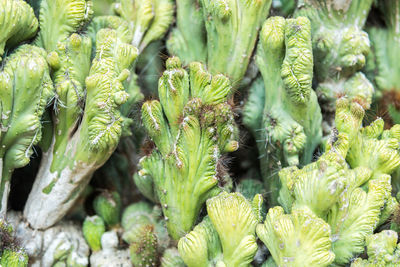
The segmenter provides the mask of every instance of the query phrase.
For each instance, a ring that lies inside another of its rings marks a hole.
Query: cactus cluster
[[[387,266],[400,266],[400,246],[398,240],[400,228],[400,143],[400,53],[400,0],[68,0],[0,0],[0,266],[92,267],[109,266],[160,267]]]

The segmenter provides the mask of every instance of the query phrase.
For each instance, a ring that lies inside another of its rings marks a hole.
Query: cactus
[[[106,230],[105,224],[102,218],[97,215],[95,215],[90,217],[86,217],[82,227],[82,231],[85,239],[89,246],[92,251],[97,251],[101,250],[101,237]]]
[[[190,267],[204,267],[213,265],[218,266],[230,266],[234,267],[243,266],[249,266],[257,251],[257,246],[255,232],[257,224],[261,219],[260,208],[262,203],[262,199],[261,195],[256,195],[252,202],[248,201],[239,193],[230,193],[222,192],[217,196],[207,200],[207,208],[208,216],[189,233],[180,239],[178,245],[178,249],[186,265]]]
[[[365,76],[359,71],[365,66],[366,57],[370,49],[370,44],[367,33],[362,30],[373,1],[369,0],[330,1],[326,0],[302,0],[297,2],[297,8],[295,12],[295,16],[305,16],[311,21],[313,50],[315,66],[315,74],[317,83],[316,92],[321,102],[325,104],[321,107],[325,111],[326,121],[332,128],[333,124],[333,116],[329,115],[334,113],[336,99],[345,96],[356,100],[363,105],[364,109],[368,109],[371,103],[374,90],[372,85]]]
[[[268,202],[272,205],[276,204],[277,196],[279,189],[279,180],[276,174],[281,167],[306,164],[311,161],[314,151],[321,141],[322,134],[321,129],[321,122],[322,118],[316,95],[311,87],[313,62],[311,44],[310,22],[307,18],[301,17],[294,19],[285,19],[281,17],[272,17],[265,22],[261,30],[259,43],[256,55],[256,62],[261,72],[264,82],[264,87],[260,80],[255,81],[250,90],[250,94],[244,110],[244,123],[251,131],[257,140],[262,174],[267,190],[271,192]]]
[[[190,68],[190,75],[182,68],[179,58],[170,58],[167,62],[167,69],[159,81],[159,91],[160,101],[153,100],[144,103],[142,107],[142,119],[145,127],[157,148],[140,160],[140,169],[135,179],[138,184],[143,184],[142,180],[153,181],[146,184],[155,191],[147,190],[149,194],[153,195],[152,199],[156,199],[161,203],[168,230],[173,239],[177,239],[192,228],[203,204],[207,198],[219,192],[218,181],[226,178],[227,174],[219,167],[222,153],[235,151],[239,145],[234,139],[237,132],[234,122],[232,109],[226,102],[226,98],[231,90],[229,80],[221,75],[211,76],[200,63],[191,63]]]
[[[42,1],[40,18],[41,28],[37,42],[43,46],[49,52],[48,61],[55,71],[53,77],[56,89],[55,109],[53,116],[52,129],[48,129],[48,133],[52,133],[43,147],[45,152],[33,187],[24,210],[24,215],[33,227],[39,229],[46,229],[61,219],[73,204],[89,181],[94,171],[105,163],[117,146],[125,122],[120,112],[120,106],[128,100],[128,95],[125,91],[122,83],[129,75],[128,69],[137,55],[137,49],[131,45],[124,42],[120,32],[109,28],[99,30],[96,35],[96,52],[94,58],[90,62],[91,52],[91,39],[87,36],[76,33],[90,18],[91,10],[91,2],[76,1],[66,4],[59,2]],[[66,16],[60,17],[60,21],[49,20],[53,12],[59,8]],[[53,28],[58,23],[64,27]]]

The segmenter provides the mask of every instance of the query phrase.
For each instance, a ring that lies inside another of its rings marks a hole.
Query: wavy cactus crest
[[[0,196],[1,200],[0,205],[0,217],[4,217],[7,209],[7,200],[10,187],[10,181],[12,173],[14,169],[23,167],[29,163],[31,154],[33,153],[33,146],[40,141],[42,134],[41,118],[46,106],[53,94],[53,88],[49,73],[47,63],[45,58],[46,54],[44,50],[40,48],[28,45],[25,45],[20,47],[11,55],[5,60],[5,64],[0,74]],[[29,99],[25,96],[30,95]]]
[[[66,39],[73,33],[83,28],[91,19],[93,14],[92,5],[92,1],[88,0],[42,0],[40,7],[40,14],[39,18],[40,22],[40,31],[35,43],[49,51],[54,51],[58,44],[58,42]]]
[[[346,95],[353,99],[357,99],[363,103],[364,108],[369,108],[371,101],[373,91],[373,87],[363,74],[357,72],[364,67],[367,55],[370,49],[370,45],[367,33],[362,30],[373,0],[351,0],[345,1],[313,0],[300,0],[297,4],[296,16],[304,16],[310,19],[312,27],[313,47],[315,66],[315,75],[318,83],[317,92],[320,99],[325,103],[323,106],[324,110],[332,112],[335,107],[335,100],[339,97]],[[362,86],[367,83],[368,87]]]
[[[142,107],[142,118],[144,126],[157,148],[140,160],[141,169],[135,177],[135,181],[141,190],[151,199],[156,199],[161,202],[169,233],[173,238],[177,239],[192,229],[203,203],[211,196],[219,192],[218,182],[228,177],[221,164],[221,153],[235,151],[238,147],[238,142],[234,140],[237,132],[231,107],[227,104],[226,99],[231,90],[230,82],[224,75],[211,76],[200,63],[192,63],[189,68],[190,76],[181,66],[180,60],[175,57],[167,60],[167,69],[159,80],[159,91],[160,101],[146,101]]]
[[[1,12],[0,17],[0,33],[1,31],[0,40],[0,62],[2,59],[2,57],[5,51],[6,46],[13,47],[23,41],[33,37],[36,33],[38,28],[38,21],[35,16],[32,7],[23,0],[0,0],[0,8]]]
[[[322,118],[316,95],[311,87],[313,72],[313,62],[311,44],[310,23],[307,18],[301,17],[294,19],[285,19],[281,17],[272,17],[265,22],[262,28],[256,56],[256,62],[261,72],[264,82],[264,87],[259,79],[252,85],[249,98],[244,111],[244,124],[250,129],[257,140],[260,157],[262,174],[268,190],[272,192],[270,196],[270,203],[276,203],[278,188],[278,178],[275,171],[282,166],[305,164],[310,163],[314,151],[321,141],[321,122]]]
[[[278,266],[327,266],[333,262],[335,255],[331,250],[330,233],[330,228],[328,224],[316,216],[306,208],[293,210],[291,214],[285,215],[283,209],[278,206],[269,210],[264,223],[257,226],[257,234],[266,245],[270,251],[273,258]]]
[[[260,209],[263,201],[261,195],[255,195],[253,202],[249,202],[246,198],[239,193],[230,193],[222,192],[217,196],[207,200],[207,210],[209,217],[207,217],[189,233],[180,239],[178,245],[178,249],[185,263],[190,267],[201,267],[214,266],[229,267],[249,266],[257,251],[255,232],[257,224],[261,219]]]
[[[389,173],[398,161],[399,154],[397,150],[391,152],[383,157],[377,147],[389,149],[394,149],[385,140],[378,140],[381,132],[376,123],[362,129],[361,124],[364,114],[364,109],[357,103],[342,98],[337,101],[336,120],[337,131],[330,139],[327,145],[326,151],[316,162],[306,165],[300,170],[295,167],[286,168],[279,173],[282,185],[280,192],[279,200],[289,217],[300,210],[307,210],[307,214],[329,226],[328,242],[325,247],[330,256],[333,251],[335,264],[342,265],[348,263],[356,254],[361,253],[364,249],[366,237],[372,234],[382,217],[388,218],[388,213],[392,212],[396,203],[390,196],[391,189]],[[277,250],[272,255],[276,263],[280,263],[288,257],[295,261],[300,260],[303,254],[296,251],[281,255],[278,242],[273,243],[273,232],[264,230],[264,241],[270,250]],[[373,151],[370,158],[364,159],[363,164],[354,164],[356,158],[360,156],[360,151],[367,141],[371,143],[367,144]],[[311,249],[307,248],[308,253],[315,253],[319,257],[330,260],[324,262],[323,267],[333,261],[333,257],[326,257],[320,254],[319,245]],[[285,247],[295,246],[295,241],[291,240]],[[314,260],[314,257],[309,256],[301,261]],[[390,135],[389,129],[384,136]],[[319,232],[315,227],[314,232]],[[382,144],[379,146],[370,144]],[[280,235],[284,234],[282,229]]]
[[[81,53],[75,53],[74,49],[64,50],[69,52],[68,61],[62,63],[69,68],[70,77],[64,76],[65,82],[56,83],[59,98],[64,105],[68,104],[63,111],[53,116],[64,116],[62,120],[55,120],[53,132],[54,136],[48,150],[44,154],[38,174],[24,210],[24,215],[34,228],[47,228],[61,219],[72,205],[89,181],[94,171],[105,163],[115,149],[122,133],[123,119],[118,108],[129,98],[122,83],[129,75],[128,69],[137,55],[137,49],[131,45],[124,42],[119,38],[117,31],[110,29],[100,29],[96,36],[96,54],[90,66],[87,61],[91,49],[87,49],[90,39],[73,34],[68,40],[75,49],[81,49]],[[74,88],[79,88],[79,84],[73,81],[80,81],[84,82],[86,89],[86,99],[79,99],[79,92]],[[90,68],[86,77],[81,77],[85,74],[74,70],[79,63],[80,68],[86,66]],[[57,52],[50,54],[50,62],[57,63],[57,56]],[[84,102],[83,115],[79,113],[80,102]],[[58,43],[59,48],[62,48],[62,43]],[[57,125],[60,121],[65,125]],[[75,78],[74,74],[80,75]]]
[[[366,240],[368,259],[364,260],[359,258],[352,262],[351,267],[366,267],[381,266],[394,267],[400,265],[400,244],[397,244],[398,237],[397,233],[391,230],[384,230],[384,231],[368,236]]]

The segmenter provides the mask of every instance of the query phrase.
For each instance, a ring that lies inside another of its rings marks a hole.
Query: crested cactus
[[[370,59],[369,65],[366,69],[373,73],[373,79],[379,92],[381,95],[382,110],[384,112],[388,111],[391,120],[395,123],[400,123],[400,118],[399,114],[400,106],[399,96],[400,86],[400,80],[397,74],[400,72],[400,63],[398,59],[398,55],[400,52],[400,33],[399,29],[400,25],[400,0],[391,0],[387,1],[380,1],[379,4],[385,23],[384,27],[375,26],[367,29],[371,42],[372,57]]]
[[[392,267],[400,265],[400,246],[397,242],[398,238],[398,234],[391,230],[385,230],[381,232],[367,237],[366,242],[367,249],[368,259],[364,259],[358,258],[351,263],[351,267],[362,267],[385,266]]]
[[[53,79],[56,88],[55,105],[51,133],[43,148],[45,152],[33,187],[24,210],[24,214],[30,224],[35,228],[44,229],[54,224],[62,218],[73,204],[89,181],[94,171],[105,163],[117,146],[125,122],[120,112],[120,107],[129,97],[122,83],[129,75],[129,68],[137,55],[137,49],[124,41],[119,31],[109,28],[100,29],[96,35],[94,57],[91,61],[92,42],[90,38],[77,32],[89,20],[92,13],[90,2],[82,1],[70,1],[66,4],[61,2],[42,1],[40,19],[41,30],[36,42],[49,52],[48,60],[54,72]],[[55,21],[51,19],[55,11],[65,14]],[[58,23],[63,26],[55,27]]]
[[[400,266],[400,247],[397,233],[400,229],[400,125],[395,124],[400,118],[400,78],[400,0],[63,0],[0,0],[0,266],[50,266],[54,267],[115,266],[209,267],[396,266]]]
[[[167,69],[159,80],[159,91],[160,101],[149,101],[144,103],[142,107],[142,122],[157,148],[141,159],[139,164],[141,168],[135,178],[137,184],[143,184],[143,180],[151,181],[146,188],[146,192],[161,203],[168,230],[171,236],[176,240],[192,229],[202,206],[206,199],[218,193],[218,182],[227,178],[227,174],[221,166],[221,153],[235,151],[238,147],[238,142],[234,140],[237,131],[234,121],[232,109],[226,102],[226,98],[231,90],[230,82],[224,75],[211,76],[200,63],[191,63],[190,68],[190,76],[181,66],[180,60],[175,57],[167,60]]]
[[[180,239],[178,245],[178,249],[185,263],[190,267],[195,267],[218,266],[231,266],[229,267],[249,266],[257,251],[257,246],[255,234],[256,226],[261,219],[260,208],[262,203],[262,199],[261,195],[256,195],[251,203],[239,193],[230,193],[222,192],[217,196],[207,200],[207,208],[208,216],[189,233]]]
[[[304,16],[310,19],[312,28],[312,38],[315,67],[315,73],[317,84],[316,92],[321,101],[325,104],[322,106],[323,110],[334,114],[335,100],[340,97],[345,95],[352,99],[357,99],[364,108],[368,109],[371,103],[373,91],[372,85],[364,75],[359,71],[364,67],[367,55],[370,49],[370,44],[367,33],[362,30],[373,0],[354,0],[344,1],[312,0],[302,0],[297,2],[297,8],[294,16]],[[333,124],[328,118],[327,124]]]
[[[264,83],[264,87],[260,80],[255,81],[250,90],[250,95],[244,110],[244,124],[250,129],[257,140],[262,175],[267,187],[267,191],[271,191],[269,202],[276,204],[279,180],[276,174],[278,169],[282,166],[301,165],[307,164],[312,160],[313,152],[319,144],[322,136],[321,123],[322,118],[316,95],[311,87],[313,72],[313,61],[311,43],[310,23],[307,18],[301,17],[294,19],[285,19],[281,17],[272,17],[265,22],[261,30],[259,43],[256,56],[256,62],[261,72]]]
[[[177,56],[185,63],[189,63],[195,61],[206,62],[207,56],[206,36],[205,27],[200,1],[196,0],[176,0],[176,24],[171,32],[167,41],[167,47],[170,53]]]
[[[316,216],[307,209],[296,209],[290,214],[285,214],[282,208],[278,206],[270,209],[264,223],[257,226],[257,234],[269,249],[276,265],[279,266],[327,266],[332,263],[335,257],[331,250],[330,233],[329,225],[321,219]]]
[[[279,201],[284,208],[275,208],[270,210],[265,223],[266,227],[262,228],[262,233],[257,232],[270,250],[273,258],[278,265],[286,261],[293,262],[293,266],[299,266],[305,262],[310,261],[309,265],[318,264],[326,266],[333,262],[339,265],[347,264],[356,255],[364,250],[366,238],[373,233],[381,218],[381,213],[385,206],[389,206],[391,187],[389,174],[399,165],[398,159],[399,155],[395,146],[399,143],[394,139],[390,142],[391,131],[395,132],[397,127],[382,132],[379,126],[380,119],[368,127],[362,127],[361,123],[364,115],[364,110],[360,104],[342,98],[338,100],[336,111],[336,120],[337,132],[334,132],[327,144],[326,152],[315,162],[307,165],[300,169],[294,166],[282,170],[279,174],[282,185],[279,196]],[[293,229],[301,227],[309,227],[311,222],[320,225],[306,231],[299,230],[302,234],[310,231],[321,234],[320,239],[316,239],[316,235],[305,236],[306,242],[301,240],[296,241],[296,234],[290,237],[285,227],[277,228],[273,225],[280,225],[279,220],[298,220],[299,213],[308,213],[304,223],[294,224]],[[374,150],[369,158],[365,159],[364,164],[356,164],[355,159],[367,141],[371,143],[367,145]],[[394,150],[392,154],[382,156],[375,147],[390,149]],[[288,248],[283,251],[279,250],[279,238],[282,234],[287,239],[281,247]],[[307,248],[291,250],[296,246],[296,242],[301,245],[308,244]],[[277,224],[267,218],[276,218]],[[307,251],[309,256],[302,258]],[[289,214],[283,214],[283,209]],[[393,210],[390,204],[389,210]],[[381,133],[384,138],[380,139]],[[372,143],[381,145],[371,145]]]
[[[35,16],[34,12],[31,6],[24,1],[20,0],[0,0],[0,8],[2,11],[0,15],[0,33],[0,62],[7,48],[11,48],[17,46],[21,42],[31,38],[35,35],[38,29],[38,21]]]
[[[0,217],[5,217],[7,209],[7,203],[10,187],[11,176],[14,169],[23,167],[29,163],[31,154],[33,153],[33,146],[41,140],[42,132],[41,117],[50,99],[53,95],[53,86],[50,78],[49,71],[46,61],[46,54],[43,49],[29,45],[25,45],[20,47],[12,54],[6,60],[4,67],[0,73],[0,82],[1,86],[0,95],[0,200]],[[26,95],[30,95],[31,99],[26,98]]]

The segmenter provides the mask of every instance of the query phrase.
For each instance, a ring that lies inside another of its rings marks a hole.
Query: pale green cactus
[[[86,217],[84,222],[82,228],[83,235],[91,250],[95,252],[101,250],[101,237],[104,233],[106,231],[106,227],[104,221],[100,216],[96,215],[90,217]]]
[[[130,31],[134,34],[131,43],[141,51],[150,43],[163,37],[173,20],[174,7],[172,0],[120,0],[114,4],[114,12],[117,14],[129,23]]]
[[[256,195],[251,203],[239,193],[230,193],[222,192],[217,196],[207,200],[207,208],[208,216],[189,233],[180,239],[178,245],[178,249],[186,265],[190,267],[202,267],[215,266],[228,267],[251,266],[250,264],[257,251],[257,246],[255,234],[256,226],[261,220],[260,208],[262,203],[262,199],[261,195]]]
[[[238,147],[238,143],[235,139],[237,132],[231,107],[226,102],[227,95],[232,91],[229,80],[223,75],[211,76],[200,63],[192,63],[189,68],[190,75],[183,69],[178,58],[170,58],[167,62],[167,69],[159,80],[159,91],[160,101],[149,101],[144,103],[142,107],[142,118],[144,126],[157,148],[141,159],[139,164],[141,168],[135,178],[136,182],[140,184],[147,184],[147,193],[161,203],[168,230],[173,239],[177,239],[192,229],[203,203],[210,197],[218,193],[218,182],[227,179],[228,175],[221,166],[221,153],[235,151]],[[153,183],[152,190],[148,189]],[[150,182],[141,182],[145,180]]]
[[[59,1],[53,2],[44,0],[41,4],[41,13],[40,17],[41,27],[37,42],[49,52],[48,60],[54,71],[53,79],[56,88],[55,107],[52,126],[48,133],[47,146],[43,147],[44,153],[38,174],[24,210],[24,214],[32,227],[43,229],[49,227],[61,219],[74,203],[89,181],[94,171],[102,166],[116,148],[126,123],[128,123],[120,113],[121,105],[128,101],[129,95],[125,90],[123,83],[129,76],[129,69],[137,56],[138,50],[126,42],[126,38],[119,29],[115,30],[104,24],[104,29],[98,28],[94,42],[87,36],[77,33],[91,17],[91,2],[77,0],[66,3]],[[64,16],[56,16],[59,20],[51,19],[54,12],[64,14]],[[90,57],[95,46],[94,59]]]
[[[37,45],[44,48],[49,52],[56,50],[59,42],[68,38],[71,34],[80,30],[90,21],[93,14],[92,5],[92,1],[86,0],[43,0],[40,6],[40,14],[39,18],[40,26],[40,31],[36,41]]]
[[[124,230],[124,233],[122,237],[125,242],[130,243],[134,241],[138,236],[137,232],[139,232],[141,227],[148,225],[156,225],[157,211],[153,210],[153,207],[149,204],[145,202],[139,202],[129,205],[124,211],[122,217],[121,224]]]
[[[0,15],[0,33],[0,62],[1,60],[6,48],[13,48],[21,42],[34,37],[38,29],[38,21],[35,16],[34,12],[31,6],[22,0],[0,0],[0,10],[2,11]]]
[[[368,68],[372,75],[375,83],[382,95],[382,100],[381,102],[388,112],[394,123],[400,123],[400,118],[399,114],[400,106],[399,98],[400,84],[400,80],[397,74],[400,72],[400,63],[398,59],[398,56],[400,52],[400,33],[399,29],[400,25],[400,0],[387,0],[385,1],[379,1],[379,6],[381,10],[386,27],[372,27],[367,29],[371,40],[371,48],[373,56],[372,55],[370,62],[374,65],[372,68]]]
[[[27,165],[33,152],[33,146],[41,139],[42,131],[41,118],[45,108],[53,94],[53,88],[46,59],[46,54],[44,50],[35,46],[25,45],[20,47],[12,54],[8,57],[0,74],[0,169],[0,217],[5,217],[7,206],[7,201],[10,188],[10,181],[13,170]]]
[[[294,16],[304,16],[310,18],[312,29],[313,47],[315,67],[315,74],[317,82],[317,93],[320,99],[324,104],[323,109],[328,112],[333,112],[335,107],[335,100],[340,97],[345,95],[353,99],[357,99],[367,109],[371,103],[373,88],[371,84],[363,74],[357,72],[365,66],[366,57],[370,49],[370,45],[367,33],[362,30],[370,9],[373,0],[358,0],[340,1],[318,0],[302,0],[297,2],[297,9]],[[366,84],[369,86],[362,86]]]
[[[205,0],[197,1],[182,1],[177,0],[177,24],[168,41],[167,46],[171,54],[179,56],[187,64],[194,60],[204,62],[212,74],[222,73],[231,79],[233,87],[237,88],[246,72],[249,61],[255,46],[257,35],[262,23],[267,17],[272,0],[251,1],[237,0],[230,0],[226,1],[222,0],[214,1]]]
[[[122,135],[123,137],[132,135],[131,128],[132,121],[129,115],[134,105],[143,99],[143,95],[140,91],[140,89],[137,83],[137,76],[135,73],[135,62],[129,67],[130,74],[127,78],[123,83],[125,90],[129,95],[125,103],[122,104],[120,108],[121,114],[123,117],[123,124]],[[95,43],[96,37],[97,32],[101,29],[106,28],[114,29],[117,33],[118,38],[122,41],[126,43],[131,43],[133,37],[133,33],[129,23],[121,17],[115,16],[98,16],[93,19],[88,27],[88,34],[92,40],[93,43]],[[93,53],[96,51],[92,49]]]
[[[368,236],[366,240],[368,259],[364,259],[358,258],[352,262],[351,267],[393,267],[400,265],[400,244],[397,245],[398,235],[395,231],[389,230],[384,230],[382,232]]]
[[[356,254],[361,253],[364,249],[366,237],[372,234],[380,221],[388,218],[394,211],[397,202],[390,197],[391,188],[389,172],[394,170],[391,166],[397,164],[398,151],[384,142],[379,148],[393,149],[386,152],[385,160],[382,159],[381,151],[370,144],[382,142],[378,138],[382,132],[376,123],[362,129],[361,124],[364,114],[364,110],[357,102],[353,102],[343,99],[338,99],[336,110],[336,123],[337,129],[330,138],[327,144],[326,152],[316,162],[306,165],[300,170],[295,167],[286,168],[279,173],[282,185],[280,192],[279,201],[287,212],[292,216],[294,211],[306,209],[309,213],[325,222],[330,227],[329,241],[331,246],[330,250],[334,253],[334,263],[340,265],[348,263]],[[370,146],[374,152],[370,152],[370,158],[364,158],[364,164],[355,164],[358,153],[365,146]],[[275,262],[279,263],[282,257],[276,257],[272,252]],[[390,137],[388,129],[385,136]],[[392,128],[395,133],[397,125]],[[365,145],[366,140],[372,143]],[[291,266],[299,266],[300,262]]]
[[[250,1],[242,0],[220,0],[216,1],[206,0],[202,0],[203,13],[207,37],[207,66],[212,73],[222,73],[228,76],[231,80],[234,86],[237,86],[240,81],[243,77],[247,69],[251,55],[255,45],[258,32],[267,16],[271,5],[271,0],[265,0]]]
[[[327,266],[333,262],[335,256],[331,249],[330,228],[328,224],[323,220],[314,215],[311,211],[306,208],[297,209],[293,210],[291,214],[285,214],[282,208],[278,206],[269,210],[264,223],[257,226],[257,236],[265,243],[271,254],[277,266]]]
[[[367,193],[358,187],[354,189],[355,183],[350,184],[348,189],[341,197],[337,204],[332,208],[331,213],[328,217],[327,221],[331,225],[332,235],[332,244],[335,255],[335,263],[342,264],[348,263],[355,254],[360,253],[364,250],[365,239],[368,235],[372,234],[379,221],[380,212],[388,198],[391,190],[390,181],[390,176],[385,175],[380,178],[369,180],[368,185],[369,189]]]
[[[384,130],[384,122],[380,117],[368,126],[363,128],[354,138],[346,159],[352,168],[355,168],[359,166],[364,166],[373,170],[373,177],[378,177],[384,174],[392,174],[400,165],[400,156],[398,152],[400,148],[399,144],[400,138],[400,125],[394,125],[390,130]]]
[[[313,72],[313,61],[311,45],[311,31],[309,19],[302,17],[286,20],[282,17],[272,17],[265,22],[261,31],[256,57],[256,62],[261,72],[264,82],[264,87],[259,80],[252,85],[249,98],[244,110],[244,124],[251,130],[257,141],[260,158],[261,172],[267,188],[271,192],[269,204],[276,204],[277,194],[279,190],[277,172],[282,166],[299,165],[307,164],[312,160],[313,152],[319,144],[322,136],[321,127],[322,116],[316,95],[311,87]]]
[[[384,223],[388,222],[391,224],[389,224],[392,230],[396,229],[397,225],[397,224],[394,219],[397,215],[399,211],[399,204],[396,198],[392,196],[389,196],[388,200],[387,200],[383,209],[381,212],[380,219],[378,225],[378,227],[384,224]]]

